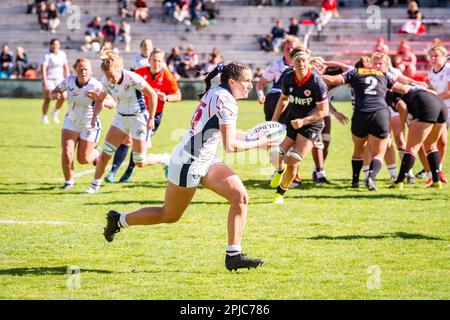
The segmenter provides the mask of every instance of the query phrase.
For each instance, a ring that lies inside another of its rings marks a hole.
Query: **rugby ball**
[[[256,141],[262,138],[262,137],[266,137],[268,141],[269,141],[276,145],[281,143],[284,139],[286,135],[286,125],[273,121],[266,121],[256,125],[248,131],[246,137],[246,141]]]

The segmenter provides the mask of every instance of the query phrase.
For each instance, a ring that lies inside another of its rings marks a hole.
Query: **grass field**
[[[75,188],[67,193],[58,189],[63,182],[60,166],[60,125],[43,126],[40,121],[40,100],[0,99],[0,299],[387,299],[450,299],[450,186],[438,191],[424,189],[423,181],[402,191],[387,189],[388,175],[384,167],[378,179],[379,192],[369,192],[364,188],[354,190],[349,188],[351,149],[349,126],[341,126],[333,119],[333,139],[326,167],[329,179],[335,183],[328,186],[315,186],[310,180],[313,164],[310,156],[302,163],[301,174],[305,181],[301,189],[290,189],[282,206],[270,203],[274,191],[266,187],[270,169],[265,152],[226,157],[226,161],[244,181],[251,198],[242,249],[251,256],[264,258],[266,262],[262,268],[230,273],[224,267],[224,252],[226,245],[226,219],[228,208],[226,201],[205,189],[198,190],[193,202],[177,224],[130,228],[119,233],[113,243],[106,243],[102,234],[106,212],[111,209],[126,212],[145,206],[162,204],[166,181],[161,167],[138,168],[132,184],[105,184],[98,195],[80,195],[88,185],[94,173],[85,174],[76,179]],[[153,152],[171,151],[188,122],[196,103],[191,100],[177,104],[169,104],[160,129],[153,140]],[[263,119],[262,108],[254,102],[241,102],[238,128],[247,129]],[[101,115],[103,126],[102,139],[114,113],[106,110]],[[93,166],[76,164],[76,173],[93,170]],[[336,106],[350,115],[350,103],[341,103]],[[444,164],[450,174],[450,156]],[[73,267],[75,274],[69,274],[67,267]]]

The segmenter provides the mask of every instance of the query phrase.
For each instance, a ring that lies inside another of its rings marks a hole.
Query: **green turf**
[[[414,186],[407,185],[403,191],[387,189],[388,175],[384,167],[378,179],[379,192],[369,192],[364,188],[354,190],[349,188],[351,145],[349,126],[341,126],[333,119],[333,139],[326,168],[333,185],[320,187],[310,183],[312,161],[310,155],[302,164],[301,175],[305,180],[303,188],[288,190],[284,206],[270,204],[274,192],[266,187],[270,169],[265,152],[226,156],[226,161],[244,181],[251,199],[242,247],[250,256],[263,258],[267,261],[262,268],[230,273],[224,267],[224,252],[226,244],[226,220],[228,205],[222,198],[205,189],[198,190],[192,203],[180,221],[175,224],[132,228],[119,233],[113,243],[107,243],[102,235],[106,212],[111,209],[127,212],[145,206],[162,204],[166,181],[161,167],[138,168],[132,184],[106,184],[97,195],[80,195],[81,191],[87,187],[93,175],[89,174],[77,179],[74,190],[63,192],[58,189],[63,182],[60,166],[60,125],[43,126],[40,121],[40,100],[1,99],[0,107],[0,299],[384,299],[450,299],[450,203],[450,186],[438,191],[425,189],[422,181]],[[196,103],[191,101],[168,105],[161,128],[153,139],[153,152],[170,151],[186,128]],[[262,107],[254,102],[241,102],[238,128],[247,129],[263,119]],[[105,110],[101,116],[104,128],[103,139],[114,111]],[[336,107],[350,114],[350,103],[338,103]],[[69,266],[80,268],[80,274],[66,274]],[[76,165],[77,172],[93,169],[91,165]],[[381,281],[374,281],[378,270]],[[450,168],[448,157],[444,167]],[[45,222],[60,222],[64,224],[49,224]]]

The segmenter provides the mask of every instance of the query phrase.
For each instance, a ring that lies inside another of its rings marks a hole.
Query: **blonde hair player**
[[[216,157],[217,144],[221,141],[226,152],[237,152],[259,147],[265,147],[269,144],[265,139],[249,142],[245,141],[244,135],[238,134],[236,127],[238,108],[236,100],[247,98],[252,86],[252,73],[249,67],[240,63],[231,63],[223,66],[219,65],[206,77],[206,91],[202,96],[199,104],[192,117],[190,128],[173,152],[168,173],[168,184],[166,188],[164,204],[160,207],[148,207],[126,214],[121,214],[113,210],[107,214],[107,224],[104,230],[105,239],[109,242],[113,241],[116,233],[125,227],[137,225],[151,225],[165,223],[173,223],[179,220],[189,205],[197,189],[200,184],[228,200],[231,204],[228,215],[228,246],[226,252],[225,265],[228,270],[236,270],[240,268],[255,268],[263,264],[263,260],[250,258],[241,252],[241,240],[247,213],[249,198],[245,188],[239,177],[225,164]],[[220,85],[211,89],[211,81],[221,70]]]
[[[61,132],[61,145],[62,149],[61,158],[61,165],[65,180],[62,190],[68,190],[73,188],[74,182],[74,155],[76,146],[78,145],[77,154],[77,159],[80,164],[86,164],[94,162],[99,157],[99,151],[94,148],[100,137],[101,127],[100,121],[97,120],[95,127],[91,127],[91,123],[93,115],[95,100],[103,88],[102,84],[92,76],[92,68],[89,60],[80,58],[76,60],[73,66],[77,76],[69,76],[52,91],[50,96],[54,99],[61,99],[63,93],[68,92],[68,112],[65,117],[63,126]],[[114,100],[109,96],[104,100],[103,105],[108,108],[113,108],[115,104]]]
[[[115,116],[106,136],[102,152],[96,166],[95,174],[90,187],[82,193],[98,193],[105,172],[106,166],[117,148],[127,135],[131,132],[133,144],[133,157],[135,162],[138,167],[144,167],[150,165],[168,163],[170,155],[166,154],[147,154],[147,145],[150,134],[154,126],[154,120],[157,102],[157,94],[153,88],[139,75],[133,72],[123,69],[123,61],[121,57],[115,54],[110,49],[102,52],[103,63],[100,66],[106,77],[103,86],[103,90],[96,99],[95,108],[90,126],[95,127],[98,115],[101,111],[103,102],[108,93],[116,100],[117,104]],[[147,111],[144,96],[145,95],[149,97],[149,111]]]

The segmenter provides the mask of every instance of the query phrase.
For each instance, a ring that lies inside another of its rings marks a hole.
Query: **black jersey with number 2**
[[[355,97],[355,110],[363,112],[372,112],[384,108],[388,108],[385,99],[387,89],[391,89],[395,83],[391,76],[383,72],[368,68],[359,68],[357,69],[353,69],[346,73],[342,74],[345,83],[351,85],[353,89]]]
[[[306,77],[301,80],[298,79],[293,69],[285,72],[282,78],[282,91],[283,95],[288,96],[289,119],[305,118],[315,112],[317,108],[317,104],[327,100],[327,86],[321,77],[315,72],[310,70],[306,76]]]

